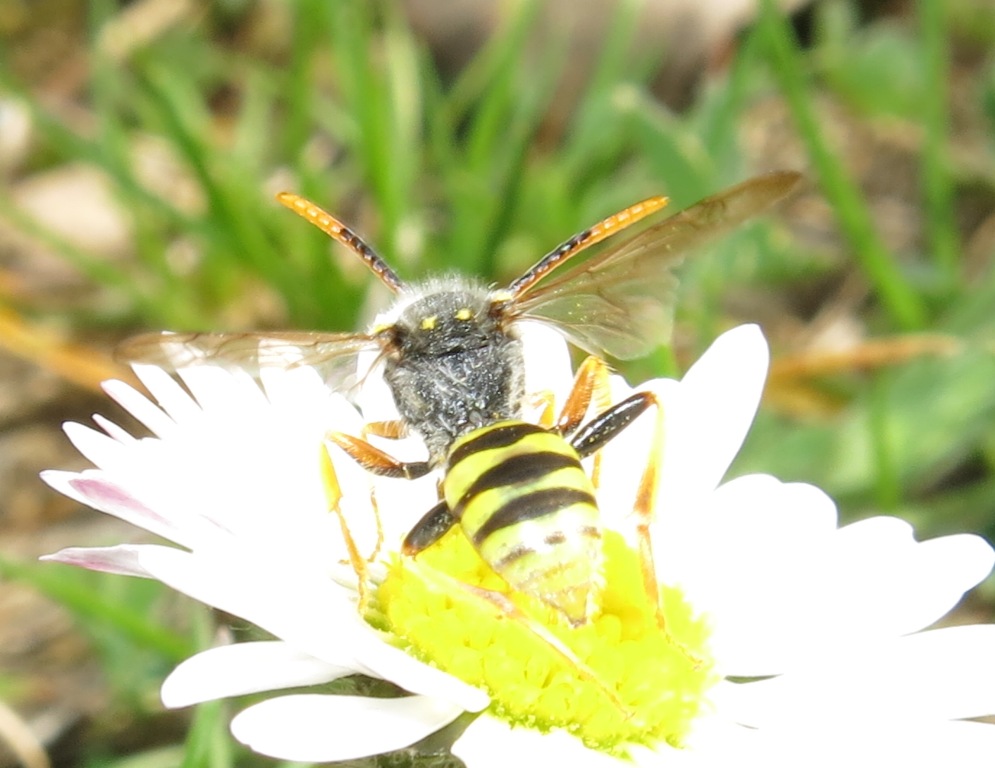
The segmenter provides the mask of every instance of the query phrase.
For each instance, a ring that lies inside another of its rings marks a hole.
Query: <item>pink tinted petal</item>
[[[328,664],[279,641],[259,641],[218,647],[201,652],[181,663],[165,680],[161,689],[161,697],[164,705],[171,708],[183,707],[210,700],[272,690],[325,683],[358,672],[355,668]]]
[[[660,495],[675,505],[693,505],[696,499],[716,488],[739,450],[753,421],[764,385],[769,361],[769,350],[758,326],[745,325],[724,333],[689,370],[680,383],[680,393],[666,413],[666,436]]]
[[[75,500],[118,518],[124,521],[188,547],[191,543],[182,531],[156,512],[143,504],[127,491],[115,483],[106,478],[103,472],[91,470],[78,473],[51,470],[41,473],[41,479],[57,491]]]
[[[139,563],[139,553],[147,545],[118,545],[110,547],[95,547],[91,548],[77,547],[63,549],[55,553],[42,556],[40,560],[72,565],[96,571],[147,578],[153,578]]]
[[[278,758],[306,762],[342,761],[370,756],[410,746],[456,719],[463,712],[459,707],[439,700],[417,696],[389,699],[311,694],[302,694],[271,699],[246,709],[233,719],[231,729],[234,736],[256,752]]]

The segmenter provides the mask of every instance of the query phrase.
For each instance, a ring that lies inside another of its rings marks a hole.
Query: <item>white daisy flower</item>
[[[452,751],[471,768],[552,761],[578,766],[926,765],[988,766],[995,751],[995,726],[970,719],[995,714],[995,625],[930,628],[993,568],[993,549],[976,535],[955,535],[918,543],[908,523],[882,516],[839,528],[832,500],[814,487],[755,474],[722,481],[755,415],[767,369],[768,349],[757,327],[745,326],[723,334],[681,381],[648,381],[666,414],[663,441],[656,444],[652,417],[643,417],[605,447],[594,471],[606,527],[604,585],[595,619],[576,629],[547,610],[514,598],[531,619],[510,618],[473,589],[501,590],[501,582],[483,565],[458,529],[414,558],[397,555],[403,536],[437,500],[436,477],[412,481],[375,478],[325,441],[329,430],[359,435],[364,423],[391,417],[391,400],[382,383],[368,382],[357,409],[305,367],[262,370],[261,385],[246,374],[202,364],[180,371],[185,389],[155,367],[135,368],[156,404],[120,382],[108,382],[106,391],[154,433],[140,440],[98,416],[100,431],[69,423],[66,434],[96,468],[77,473],[50,471],[43,478],[58,491],[178,544],[65,549],[49,559],[105,571],[153,578],[260,627],[272,638],[212,648],[183,662],[162,685],[163,702],[171,708],[226,697],[316,685],[315,692],[276,694],[244,709],[231,723],[235,737],[265,755],[314,762],[354,759],[408,747],[455,723]],[[660,461],[661,475],[650,539],[663,608],[648,601],[630,513],[648,456]],[[528,390],[556,392],[561,403],[572,377],[564,344],[538,331],[527,335]],[[393,697],[336,694],[333,682],[357,673],[397,686]],[[419,443],[391,440],[388,451],[402,459],[419,459]],[[370,560],[362,601],[354,561],[358,552]],[[613,399],[632,392],[615,376]],[[329,510],[340,487],[339,513]]]

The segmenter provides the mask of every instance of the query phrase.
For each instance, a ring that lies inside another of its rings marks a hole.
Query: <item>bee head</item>
[[[413,296],[403,305],[389,329],[393,344],[403,354],[440,356],[464,350],[476,349],[492,342],[493,334],[499,332],[495,321],[490,312],[490,301],[486,291],[462,287],[430,289]]]

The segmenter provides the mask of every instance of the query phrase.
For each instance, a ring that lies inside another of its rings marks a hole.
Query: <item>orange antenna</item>
[[[507,291],[511,296],[518,296],[562,263],[589,247],[607,238],[666,206],[670,199],[662,196],[655,196],[630,206],[625,209],[606,218],[597,224],[575,235],[548,253],[530,269],[508,286]]]
[[[356,233],[318,206],[305,198],[290,192],[279,192],[275,198],[283,205],[309,221],[319,229],[357,254],[368,268],[390,289],[396,294],[405,286],[391,267],[364,241]]]

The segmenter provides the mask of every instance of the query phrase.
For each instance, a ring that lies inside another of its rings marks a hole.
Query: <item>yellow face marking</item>
[[[467,308],[460,308],[455,314],[455,319],[462,321],[467,321],[472,319],[473,315],[472,311]]]
[[[427,331],[432,330],[436,327],[438,318],[434,315],[423,318],[420,325],[421,329]]]

